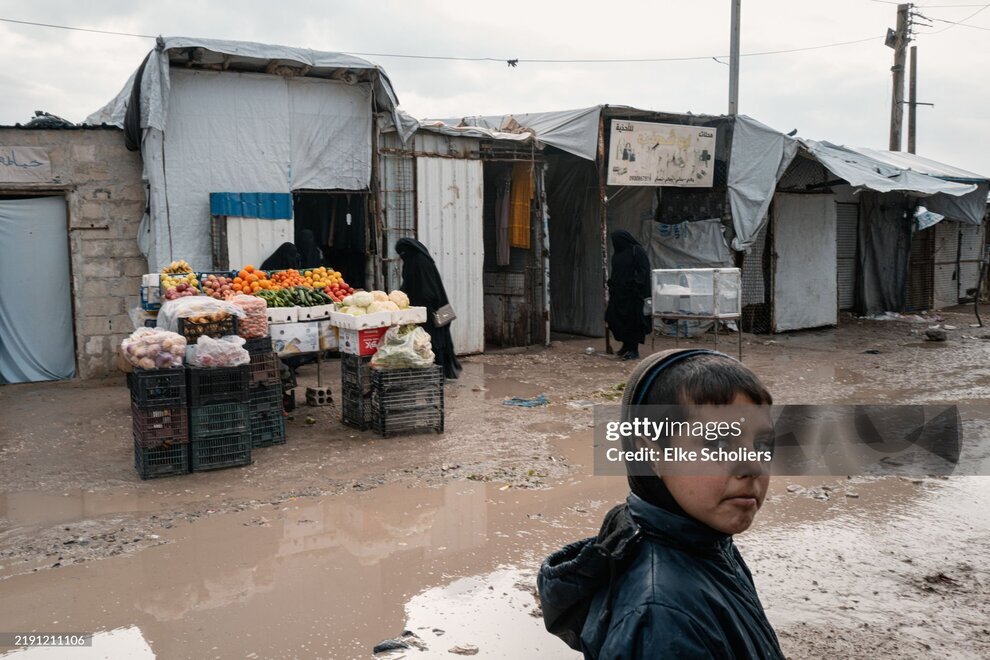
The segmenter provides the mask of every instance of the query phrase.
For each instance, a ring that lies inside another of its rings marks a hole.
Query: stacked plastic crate
[[[131,396],[135,460],[135,467],[142,479],[187,473],[189,469],[189,433],[185,370],[181,368],[152,370],[136,370],[127,376]]]
[[[190,463],[192,471],[202,471],[250,464],[252,444],[249,420],[249,399],[250,365],[237,367],[219,368],[186,367],[190,422]]]
[[[429,431],[444,432],[444,377],[442,367],[433,364],[430,368],[410,369],[375,369],[371,370],[372,424],[377,433],[387,436],[399,433]]]
[[[283,409],[283,397],[278,360],[274,351],[271,337],[266,337],[247,340],[244,347],[251,356],[249,395],[249,424],[253,448],[264,447],[285,443],[286,439]]]
[[[342,386],[341,390],[342,420],[344,424],[360,430],[366,430],[372,427],[373,418],[372,409],[372,370],[370,364],[371,356],[364,357],[348,353],[341,353],[341,378]]]

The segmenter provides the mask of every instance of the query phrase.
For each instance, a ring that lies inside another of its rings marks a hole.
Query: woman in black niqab
[[[298,269],[300,265],[299,253],[296,247],[293,243],[286,242],[279,246],[261,265],[261,270],[283,270],[293,268]]]
[[[643,314],[644,299],[650,296],[650,264],[643,246],[627,231],[619,229],[611,234],[614,251],[612,262],[611,276],[608,281],[609,300],[605,317],[609,329],[617,341],[621,342],[622,346],[618,354],[623,360],[639,359],[638,345],[645,342],[645,337],[650,328],[650,319]]]
[[[416,239],[404,238],[397,242],[395,248],[403,262],[401,290],[407,294],[412,306],[421,306],[427,308],[427,321],[423,326],[430,336],[436,363],[444,368],[445,378],[456,379],[462,367],[456,357],[450,331],[450,324],[443,327],[436,327],[434,323],[434,313],[449,302],[446,292],[436,265],[427,248]]]
[[[299,230],[296,240],[296,247],[299,253],[300,267],[304,269],[311,268],[317,268],[324,265],[322,255],[315,238],[313,231],[307,229]]]

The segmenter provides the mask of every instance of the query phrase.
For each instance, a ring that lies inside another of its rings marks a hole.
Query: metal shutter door
[[[836,203],[837,223],[837,273],[839,309],[844,310],[853,309],[855,302],[855,290],[857,246],[858,204],[852,203]]]

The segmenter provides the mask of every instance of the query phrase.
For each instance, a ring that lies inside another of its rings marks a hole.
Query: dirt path
[[[480,646],[479,657],[574,657],[560,642],[543,633],[532,594],[525,588],[543,556],[563,543],[594,532],[604,512],[626,493],[623,480],[590,476],[591,402],[607,403],[633,366],[602,355],[585,355],[584,347],[604,348],[601,341],[569,340],[544,350],[492,353],[467,359],[464,377],[448,389],[447,433],[384,439],[342,428],[331,409],[299,409],[289,424],[289,444],[256,451],[252,467],[141,483],[133,471],[128,400],[121,382],[0,387],[0,583],[0,618],[8,628],[107,631],[135,626],[158,657],[367,657],[373,644],[411,627],[429,650],[408,657],[451,657],[447,650],[460,643]],[[833,489],[826,501],[786,489],[791,482],[776,482],[756,528],[738,539],[789,657],[984,657],[989,653],[990,477],[914,482],[901,480],[793,483]],[[963,313],[945,316],[957,328],[944,345],[923,342],[924,323],[851,321],[836,329],[767,338],[747,336],[744,358],[783,403],[983,401],[990,390],[990,343]],[[542,394],[552,401],[546,408],[520,409],[501,405],[502,398]],[[312,368],[303,368],[301,381],[314,380]],[[657,350],[674,344],[659,338]]]

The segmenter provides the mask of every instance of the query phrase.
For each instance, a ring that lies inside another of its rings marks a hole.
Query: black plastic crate
[[[442,406],[431,406],[419,408],[394,410],[389,411],[381,410],[376,411],[373,420],[373,427],[376,433],[384,436],[388,436],[400,433],[423,432],[432,431],[439,433],[444,433],[444,411]]]
[[[185,369],[177,368],[151,370],[135,369],[128,377],[128,381],[132,402],[143,408],[148,407],[177,406],[186,404],[187,387]]]
[[[199,406],[214,403],[237,402],[247,402],[249,393],[250,373],[250,365],[244,365],[235,367],[213,368],[187,367],[187,386],[190,406]]]
[[[134,447],[135,457],[135,467],[141,479],[145,479],[185,474],[190,471],[189,456],[190,444],[186,443],[171,445],[173,446],[148,449],[142,447],[137,437],[135,437]]]
[[[262,353],[251,354],[250,371],[250,387],[255,388],[260,386],[264,387],[268,387],[280,384],[281,380],[280,378],[278,358],[274,352]]]
[[[370,392],[366,394],[355,388],[345,385],[341,389],[342,422],[346,425],[361,430],[366,430],[372,427],[373,417],[372,396]]]
[[[365,394],[371,391],[371,356],[363,357],[345,353],[341,353],[341,381],[344,386],[348,386]]]
[[[190,468],[194,472],[247,465],[251,463],[251,435],[249,430],[200,438],[193,436],[189,444]]]
[[[237,321],[236,317],[232,316],[221,321],[214,321],[203,323],[194,323],[190,319],[181,317],[178,320],[178,333],[184,336],[188,344],[196,344],[200,336],[208,336],[212,338],[219,338],[224,336],[237,334]]]
[[[443,385],[444,381],[443,368],[439,365],[431,365],[430,367],[417,369],[371,369],[371,381],[373,386],[380,391],[422,388],[428,388]]]
[[[250,429],[253,447],[262,447],[285,443],[285,420],[283,412],[283,394],[280,383],[270,387],[261,387],[252,389],[249,402],[250,420]]]
[[[176,406],[152,407],[140,407],[132,401],[132,422],[135,441],[143,448],[152,449],[163,447],[167,448],[179,444],[188,443],[189,439],[188,410],[184,405]]]
[[[230,402],[190,407],[190,437],[197,439],[212,436],[246,431],[249,427],[249,404],[245,402]]]
[[[376,416],[380,413],[388,413],[420,408],[433,407],[444,408],[444,391],[442,386],[433,386],[414,389],[398,390],[385,390],[373,389],[372,403]]]
[[[274,349],[271,337],[269,336],[258,338],[245,340],[244,348],[252,357],[258,354],[269,353],[273,353]]]

